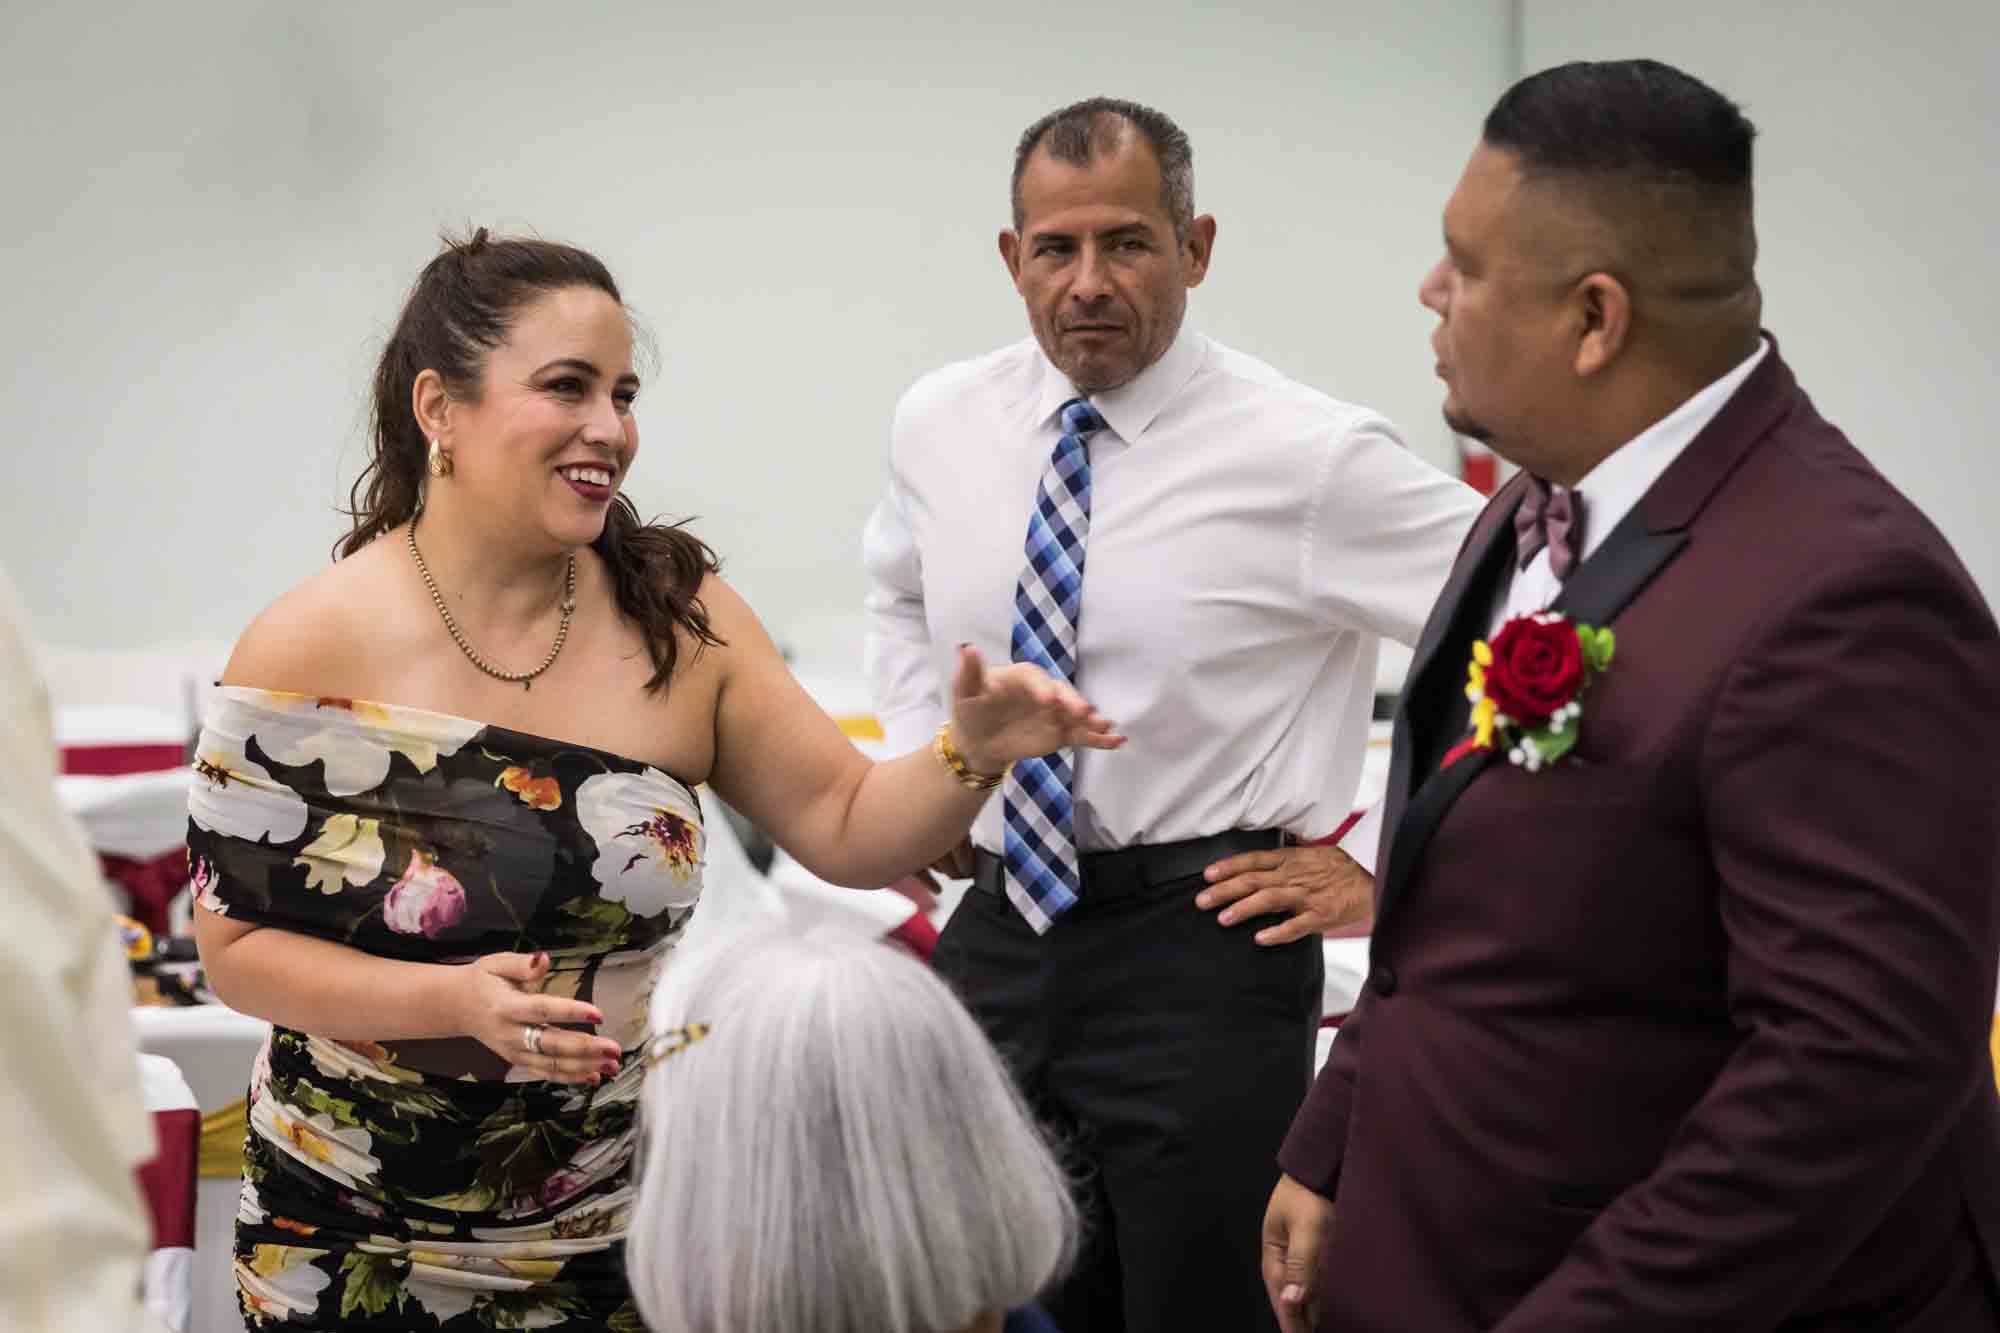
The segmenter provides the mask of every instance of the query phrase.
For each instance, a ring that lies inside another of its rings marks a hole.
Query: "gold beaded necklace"
[[[440,616],[452,639],[471,663],[481,671],[500,680],[522,683],[524,691],[531,688],[533,680],[551,667],[562,650],[575,606],[576,560],[574,553],[570,555],[567,565],[564,596],[560,606],[561,619],[551,648],[541,664],[527,672],[510,672],[493,666],[470,644],[456,623],[415,541],[415,520],[413,516],[407,531],[407,545]]]

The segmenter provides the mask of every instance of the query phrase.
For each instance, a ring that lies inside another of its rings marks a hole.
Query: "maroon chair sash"
[[[129,901],[129,914],[160,938],[168,934],[168,905],[189,880],[185,846],[142,860],[100,852],[99,858],[104,874],[123,889]]]
[[[200,1110],[189,1108],[153,1112],[158,1148],[155,1158],[138,1168],[140,1187],[152,1220],[153,1239],[151,1248],[194,1247],[199,1147],[202,1121]]]
[[[143,772],[154,772],[179,768],[187,761],[184,746],[174,743],[144,743],[140,744],[81,745],[65,746],[61,750],[62,772],[67,775],[119,776]]]

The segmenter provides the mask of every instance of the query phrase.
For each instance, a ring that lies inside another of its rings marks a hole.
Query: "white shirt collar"
[[[1207,340],[1184,323],[1172,343],[1162,356],[1124,385],[1087,397],[1124,444],[1135,445],[1162,410],[1184,389],[1207,358]],[[1080,395],[1067,376],[1042,353],[1040,357],[1042,370],[1041,385],[1036,401],[1036,425],[1052,420],[1063,404]]]
[[[1760,337],[1757,349],[1742,362],[1683,402],[1679,407],[1603,459],[1574,488],[1584,501],[1584,545],[1578,559],[1588,559],[1679,455],[1715,417],[1771,349],[1768,340]]]

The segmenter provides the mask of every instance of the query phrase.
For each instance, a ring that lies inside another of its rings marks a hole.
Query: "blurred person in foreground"
[[[1266,1225],[1266,1283],[1288,1330],[1665,1333],[1669,1330],[1961,1333],[2000,1328],[2000,1109],[1988,1047],[2000,928],[2000,633],[1981,594],[1940,533],[1816,409],[1760,323],[1749,123],[1730,100],[1679,70],[1644,60],[1564,65],[1524,79],[1500,98],[1444,212],[1445,255],[1422,282],[1451,424],[1522,467],[1482,515],[1425,631],[1397,720],[1370,979],[1286,1141]]]
[[[1069,1333],[1271,1328],[1254,1239],[1285,1126],[1310,1080],[1323,988],[1322,931],[1367,918],[1373,845],[1364,831],[1323,846],[1349,815],[1366,747],[1380,639],[1412,643],[1479,504],[1479,495],[1412,454],[1380,414],[1327,396],[1201,334],[1185,317],[1215,253],[1217,219],[1194,213],[1192,146],[1167,115],[1130,102],[1094,98],[1053,112],[1026,129],[1014,153],[1011,227],[999,234],[999,255],[1024,305],[1031,337],[924,376],[899,402],[892,429],[889,485],[866,530],[868,657],[877,710],[892,742],[913,743],[943,721],[956,644],[1039,664],[1118,704],[1136,749],[1113,764],[1069,750],[1020,764],[951,866],[974,881],[938,942],[935,960],[1010,1062],[1038,1113],[1073,1137],[1091,1167],[1086,1251],[1048,1309]]]
[[[12,584],[0,570],[0,852],[0,888],[4,888],[8,927],[0,938],[0,1062],[8,1072],[7,1092],[0,1099],[0,1143],[10,1159],[0,1174],[0,1327],[15,1333],[84,1333],[157,1327],[141,1308],[141,1280],[151,1231],[134,1172],[157,1151],[153,1123],[143,1108],[130,1016],[131,976],[113,921],[113,905],[82,831],[56,798],[57,755],[48,696],[35,666]]]
[[[1026,1303],[1071,1261],[1079,1225],[1065,1178],[988,1040],[932,970],[889,944],[822,925],[797,934],[762,928],[727,937],[675,966],[653,999],[652,1071],[642,1095],[643,1150],[629,1261],[641,1312],[656,1333],[1033,1333],[1053,1327]]]
[[[824,880],[874,887],[955,844],[1010,761],[1059,744],[1118,744],[1075,691],[1029,666],[987,671],[975,652],[959,655],[951,726],[928,748],[882,764],[868,762],[790,676],[770,638],[699,540],[676,527],[642,523],[621,490],[638,446],[632,325],[610,273],[584,250],[479,232],[424,268],[383,351],[374,386],[374,447],[336,563],[276,601],[239,641],[198,742],[189,834],[201,955],[221,999],[276,1025],[253,1072],[235,1272],[247,1316],[291,1328],[636,1328],[623,1266],[644,1003],[699,897],[705,838],[694,787],[706,781]]]

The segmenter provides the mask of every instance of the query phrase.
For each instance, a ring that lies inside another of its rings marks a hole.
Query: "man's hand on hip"
[[[1318,1255],[1332,1219],[1334,1203],[1283,1174],[1268,1203],[1262,1229],[1261,1270],[1268,1297],[1282,1333],[1313,1333],[1317,1312]]]
[[[1307,845],[1244,853],[1211,864],[1205,873],[1209,884],[1196,896],[1196,905],[1205,910],[1223,908],[1218,921],[1225,926],[1272,913],[1290,913],[1290,919],[1259,931],[1254,938],[1259,945],[1279,945],[1368,919],[1373,903],[1373,878],[1342,850],[1334,846]]]

